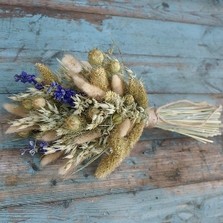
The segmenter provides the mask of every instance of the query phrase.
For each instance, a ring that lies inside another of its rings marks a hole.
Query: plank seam
[[[161,188],[156,187],[158,188],[145,189],[131,190],[123,192],[109,193],[105,193],[98,195],[94,196],[82,197],[73,198],[70,196],[69,198],[65,199],[60,199],[53,201],[40,201],[23,203],[22,202],[15,205],[0,205],[0,210],[11,207],[16,207],[20,206],[44,204],[49,204],[66,201],[67,200],[78,200],[76,201],[87,199],[96,198],[106,196],[120,195],[124,194],[128,194],[132,193],[135,194],[138,192],[143,192],[147,191],[158,190],[163,189],[161,190],[167,189],[176,188],[184,186],[200,185],[201,184],[207,183],[211,183],[215,182],[218,183],[222,182],[223,185],[223,179],[214,179],[216,180],[211,180],[199,182],[200,183],[194,182],[196,183],[191,183],[187,184],[179,185],[176,187],[172,186],[168,186]],[[217,197],[217,194],[216,195]]]
[[[173,19],[164,18],[156,19],[154,15],[149,17],[144,16],[140,16],[133,13],[132,14],[124,13],[126,14],[116,13],[112,13],[109,11],[97,10],[94,12],[90,12],[86,10],[90,8],[83,9],[85,7],[75,6],[80,8],[79,10],[71,9],[61,9],[57,7],[54,8],[45,6],[46,7],[42,7],[34,5],[33,7],[35,8],[35,13],[33,12],[35,15],[38,11],[38,14],[40,14],[48,16],[47,14],[48,12],[52,12],[56,14],[59,13],[62,15],[68,16],[69,15],[71,19],[74,13],[82,13],[90,15],[97,15],[107,17],[113,16],[114,17],[122,17],[140,19],[157,21],[164,22],[180,23],[185,24],[197,25],[211,27],[223,27],[223,25],[218,24],[214,24],[202,23],[203,22],[198,23],[196,20],[192,22],[181,21],[177,21]],[[26,13],[24,14],[29,13],[30,15],[30,11],[34,11],[33,10],[32,6],[28,5],[29,6],[18,4],[19,3],[15,4],[0,3],[0,8],[12,11],[15,9],[19,9],[24,11]],[[194,13],[190,14],[193,15],[193,14]]]

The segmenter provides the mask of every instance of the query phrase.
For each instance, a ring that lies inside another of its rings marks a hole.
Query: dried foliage
[[[10,97],[17,104],[4,104],[6,111],[21,117],[10,122],[10,126],[6,133],[16,133],[22,137],[30,137],[30,154],[37,152],[43,155],[41,165],[44,166],[62,157],[67,162],[57,171],[61,175],[67,175],[79,171],[100,157],[101,159],[95,174],[99,179],[105,177],[115,170],[130,152],[140,137],[144,127],[153,121],[152,126],[184,134],[204,142],[210,141],[203,138],[220,134],[221,123],[219,120],[221,108],[215,108],[205,104],[197,104],[186,102],[173,103],[156,110],[149,108],[146,90],[141,82],[135,77],[133,72],[110,54],[102,52],[98,49],[94,49],[89,52],[88,61],[81,61],[72,56],[67,54],[59,61],[61,66],[57,76],[45,64],[35,64],[41,76],[38,78],[23,71],[20,75],[15,75],[15,80],[24,83],[29,83],[33,85],[27,92],[14,95]]]
[[[7,133],[18,132],[22,136],[29,136],[34,138],[34,144],[32,143],[32,151],[44,154],[40,165],[45,166],[61,157],[68,161],[59,169],[59,174],[66,175],[77,171],[86,166],[104,154],[106,154],[100,162],[105,163],[108,158],[115,161],[109,163],[108,170],[102,170],[104,176],[113,171],[127,155],[132,147],[136,142],[135,137],[126,138],[127,135],[131,135],[132,127],[138,123],[144,124],[147,116],[145,108],[145,102],[142,107],[136,100],[143,101],[147,96],[145,91],[140,90],[141,96],[131,95],[131,88],[128,89],[128,79],[137,81],[123,65],[116,58],[97,49],[94,49],[89,52],[88,61],[80,61],[71,55],[67,54],[59,61],[61,65],[58,77],[44,64],[35,64],[40,74],[39,78],[24,72],[16,76],[16,81],[27,82],[35,85],[24,93],[18,94],[11,97],[18,105],[5,105],[5,108],[10,112],[22,117],[11,122]],[[105,168],[101,163],[99,170]],[[142,134],[140,128],[138,135]],[[101,177],[99,173],[97,177]],[[72,86],[69,84],[73,82]]]

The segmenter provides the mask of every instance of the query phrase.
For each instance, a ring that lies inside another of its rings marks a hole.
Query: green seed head
[[[115,114],[112,118],[113,123],[117,125],[118,124],[120,124],[123,120],[122,116],[119,114]]]
[[[103,52],[98,49],[94,49],[90,51],[88,55],[88,60],[91,65],[101,65],[103,63],[104,57]]]
[[[118,73],[120,70],[121,66],[118,60],[114,60],[110,62],[108,66],[109,71],[112,73]]]
[[[128,94],[124,96],[124,98],[125,102],[124,100],[125,104],[130,105],[133,103],[134,103],[134,97],[132,95]]]
[[[36,63],[35,65],[41,75],[43,79],[43,82],[48,85],[55,81],[58,81],[58,79],[53,73],[48,66],[45,65],[40,63]]]
[[[31,110],[33,108],[32,104],[32,100],[30,99],[24,99],[22,102],[23,107],[28,110]]]

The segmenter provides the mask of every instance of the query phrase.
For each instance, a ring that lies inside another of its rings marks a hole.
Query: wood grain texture
[[[168,223],[176,222],[185,223],[185,222],[196,223],[200,222],[205,223],[211,222],[216,223],[222,222],[223,216],[222,217],[221,207],[223,204],[222,188],[218,181],[204,183],[186,186],[177,186],[173,188],[164,190],[157,189],[124,193],[120,193],[115,196],[111,195],[107,195],[73,200],[71,199],[64,201],[50,203],[5,208],[0,211],[0,216],[3,223],[10,222],[24,222],[33,223],[41,222],[45,223],[52,222],[70,222],[119,223],[121,222],[126,223],[147,222]]]
[[[134,18],[151,19],[155,20],[179,22],[183,23],[202,24],[214,26],[222,26],[223,14],[222,15],[223,9],[222,10],[223,2],[215,0],[209,1],[203,1],[201,5],[200,2],[191,0],[187,1],[181,0],[169,0],[165,1],[149,0],[151,1],[144,0],[136,1],[132,0],[124,1],[120,1],[84,0],[80,1],[68,0],[40,0],[36,1],[28,0],[24,1],[20,0],[1,0],[2,7],[7,8],[16,16],[20,16],[24,15],[23,11],[34,13],[40,13],[57,17],[74,18],[76,14],[81,13],[81,16],[85,18],[91,18],[90,14],[95,14],[93,16],[99,18],[92,21],[96,22],[100,22],[100,15],[107,17],[111,15],[114,16],[118,16]],[[9,16],[12,13],[8,12]]]
[[[28,156],[20,156],[18,150],[14,149],[4,150],[0,151],[1,157],[0,167],[2,171],[0,178],[1,187],[6,189],[0,191],[1,208],[9,206],[37,203],[58,201],[66,199],[73,199],[97,196],[102,196],[106,194],[113,194],[124,193],[129,191],[146,190],[151,190],[155,188],[171,188],[180,185],[194,184],[203,182],[220,180],[219,184],[223,178],[222,168],[223,164],[222,146],[221,148],[222,137],[217,137],[215,145],[202,145],[192,140],[184,139],[180,139],[168,140],[168,139],[148,141],[141,141],[131,153],[131,157],[124,162],[111,176],[104,180],[96,180],[93,176],[96,164],[89,167],[83,171],[68,179],[62,180],[57,175],[57,170],[61,162],[57,164],[53,164],[41,171],[38,162],[38,157],[31,158]],[[56,185],[52,185],[53,181],[57,182]]]
[[[189,0],[145,1],[107,1],[85,0],[81,1],[67,0],[0,0],[0,103],[9,102],[8,96],[25,90],[27,85],[12,82],[14,74],[25,70],[30,73],[36,73],[33,63],[42,62],[56,69],[56,58],[61,58],[64,52],[70,52],[82,58],[87,58],[86,52],[94,46],[106,50],[113,46],[113,42],[120,48],[121,54],[116,50],[117,57],[125,62],[145,84],[152,106],[159,106],[174,100],[185,99],[196,101],[207,101],[212,104],[223,104],[223,5],[222,1],[206,0],[201,2]],[[0,106],[0,222],[39,222],[134,223],[148,222],[157,223],[179,223],[183,222],[198,223],[218,223],[223,221],[223,136],[215,137],[213,144],[202,144],[177,134],[154,129],[144,131],[140,141],[130,155],[112,175],[104,180],[96,180],[93,175],[97,162],[68,179],[60,179],[57,174],[57,170],[63,161],[55,163],[42,170],[39,165],[39,156],[19,155],[29,142],[22,140],[17,141],[15,136],[6,136],[4,132],[8,126],[7,122],[11,117]]]

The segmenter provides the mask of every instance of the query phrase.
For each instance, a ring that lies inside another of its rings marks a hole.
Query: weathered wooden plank
[[[205,1],[201,4],[195,1],[167,1],[163,2],[153,1],[128,1],[124,3],[120,1],[93,1],[53,0],[25,1],[14,0],[6,1],[2,0],[0,4],[0,36],[1,40],[0,47],[0,94],[0,103],[7,101],[6,96],[10,93],[24,90],[25,86],[20,84],[12,86],[12,76],[21,70],[33,71],[32,64],[41,60],[55,68],[55,58],[65,51],[70,51],[86,57],[85,52],[94,46],[104,49],[110,48],[112,40],[121,48],[123,59],[145,81],[150,98],[151,104],[159,105],[178,99],[186,98],[198,101],[206,100],[214,104],[222,103],[223,81],[221,72],[223,65],[222,42],[223,38],[221,1]],[[155,130],[146,131],[130,156],[115,173],[105,180],[99,181],[92,177],[96,163],[69,179],[63,180],[59,179],[56,173],[59,164],[54,164],[39,172],[38,157],[20,156],[20,148],[24,148],[25,142],[14,142],[2,134],[7,125],[1,123],[0,138],[0,208],[0,219],[4,222],[24,221],[29,222],[61,222],[149,222],[210,222],[217,223],[223,221],[222,210],[223,195],[222,190],[222,183],[223,177],[222,168],[223,158],[222,153],[223,137],[216,137],[214,144],[203,145],[191,139],[181,138],[177,135]],[[2,116],[0,122],[6,122],[6,113],[0,109]],[[43,202],[55,202],[51,204]],[[198,25],[187,24],[193,23]]]
[[[196,223],[200,222],[205,223],[220,223],[223,219],[223,204],[222,181],[211,181],[213,182],[208,182],[183,186],[178,186],[173,188],[157,189],[109,195],[78,199],[70,199],[58,202],[50,203],[46,203],[35,205],[30,205],[10,207],[0,210],[1,223],[12,222],[38,223],[41,222],[45,223],[50,222],[58,223],[57,222],[108,223],[139,223],[143,222],[162,223],[185,222]]]
[[[223,33],[222,27],[211,27],[200,25],[196,25],[177,23],[122,17],[113,17],[103,20],[103,24],[93,24],[83,20],[81,16],[77,19],[73,20],[67,20],[42,16],[41,13],[37,15],[27,15],[21,18],[2,18],[0,22],[0,27],[1,49],[16,48],[20,52],[25,49],[32,51],[43,49],[71,51],[76,50],[83,52],[97,46],[104,48],[109,48],[113,39],[120,48],[124,54],[178,57],[207,58],[223,59],[222,51]]]
[[[12,12],[7,12],[7,16],[20,16],[24,14],[21,9],[29,13],[40,13],[44,15],[48,15],[58,17],[64,17],[68,19],[76,18],[76,14],[80,13],[91,22],[100,22],[100,18],[99,16],[97,21],[89,14],[97,14],[107,17],[111,15],[114,16],[133,17],[138,18],[177,22],[198,24],[215,25],[222,26],[223,15],[222,5],[223,7],[222,1],[202,1],[202,4],[199,2],[191,0],[187,1],[179,0],[181,1],[173,0],[162,1],[152,0],[148,1],[146,0],[136,1],[132,0],[126,1],[96,1],[86,0],[82,1],[66,0],[44,0],[38,1],[26,0],[26,2],[19,0],[1,0],[1,7],[10,9]]]
[[[122,46],[121,49],[124,61],[145,81],[147,89],[152,93],[222,93],[222,63],[222,28],[210,28],[203,26],[181,25],[177,23],[167,23],[129,18],[113,17],[111,19],[105,20],[103,24],[96,26],[85,21],[79,22],[81,17],[77,20],[68,21],[35,15],[31,18],[27,16],[23,18],[2,19],[0,25],[0,35],[3,40],[0,46],[1,47],[0,66],[2,72],[0,76],[0,93],[15,92],[25,88],[21,85],[11,86],[12,76],[17,72],[24,69],[34,71],[32,64],[41,60],[49,62],[55,67],[55,57],[61,56],[61,51],[85,52],[100,42],[99,48],[108,49],[112,39],[116,41],[118,46]],[[20,32],[17,32],[17,27],[21,27]],[[114,30],[115,34],[114,38],[111,30]],[[134,27],[134,32],[129,28]],[[91,30],[91,36],[87,30]],[[46,30],[51,30],[51,32],[46,32]],[[78,54],[82,56],[83,52]]]
[[[197,184],[202,182],[215,181],[219,180],[219,190],[223,178],[222,165],[223,161],[222,144],[222,137],[216,137],[215,143],[205,145],[197,142],[191,139],[159,140],[151,141],[140,141],[132,152],[130,157],[123,162],[123,163],[111,176],[104,180],[98,180],[93,177],[93,174],[96,164],[89,167],[73,176],[69,179],[63,180],[59,179],[56,172],[60,163],[51,165],[42,171],[38,171],[38,160],[35,156],[33,159],[27,156],[20,156],[19,151],[14,149],[0,150],[0,167],[1,171],[0,180],[0,208],[16,205],[18,205],[57,201],[69,199],[86,198],[111,194],[115,194],[141,190],[151,190],[158,188],[176,187],[178,185]]]
[[[116,55],[121,60],[136,73],[136,74],[144,83],[149,94],[163,93],[178,94],[192,93],[201,94],[214,93],[222,95],[223,91],[223,60],[217,59],[181,58],[161,57],[126,55]],[[48,64],[54,70],[58,70],[58,63],[56,58],[61,58],[64,53],[54,50],[50,50],[41,49],[34,52],[27,50],[23,50],[18,54],[18,49],[5,49],[0,52],[0,67],[1,71],[0,78],[0,93],[14,93],[22,91],[28,86],[21,83],[14,83],[14,75],[24,70],[31,73],[35,73],[36,71],[34,65],[37,62],[42,62]],[[88,53],[82,53],[74,51],[72,53],[78,57],[86,59]]]

